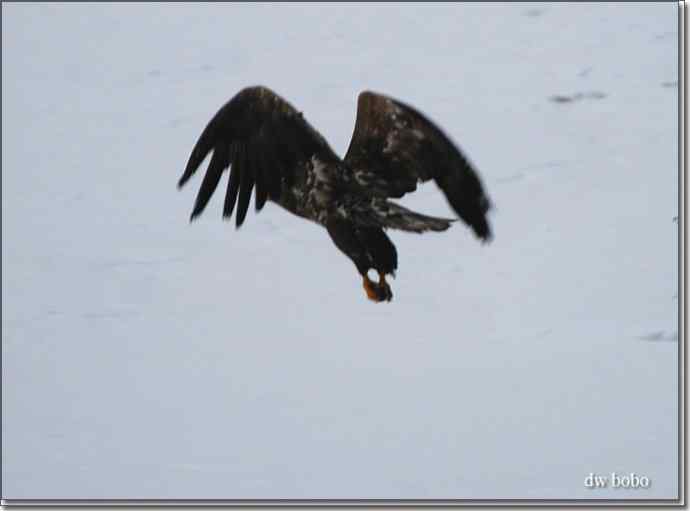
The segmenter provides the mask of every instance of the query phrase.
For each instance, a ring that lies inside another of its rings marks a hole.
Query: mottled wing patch
[[[403,108],[391,99],[368,92],[359,95],[357,119],[351,143],[344,161],[349,165],[358,184],[376,193],[390,197],[398,197],[415,190],[418,181],[431,178],[419,157],[423,152],[426,134],[414,125],[413,120]]]
[[[354,180],[371,194],[383,197],[399,197],[416,189],[418,183],[433,179],[443,192],[451,206],[479,237],[487,241],[492,235],[486,216],[490,203],[475,169],[456,146],[436,125],[412,107],[389,97],[368,91],[360,94],[354,133],[344,161],[351,170]]]
[[[197,170],[208,154],[214,152],[196,200],[191,218],[195,218],[203,212],[218,184],[224,170],[230,167],[230,176],[226,192],[223,216],[228,219],[235,210],[237,227],[244,223],[252,194],[255,190],[255,207],[257,211],[261,210],[267,200],[282,201],[287,190],[299,189],[304,183],[297,178],[304,172],[304,166],[310,161],[320,162],[317,171],[324,175],[321,163],[339,160],[325,140],[304,118],[302,114],[286,101],[266,87],[257,86],[244,89],[237,94],[220,109],[206,126],[193,149],[178,186],[183,186]]]

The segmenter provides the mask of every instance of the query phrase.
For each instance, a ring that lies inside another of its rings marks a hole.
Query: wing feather
[[[262,153],[261,156],[265,162],[263,167],[264,171],[264,181],[266,185],[269,197],[276,202],[280,198],[282,185],[281,184],[281,179],[271,179],[270,176],[275,175],[282,176],[283,172],[282,165],[270,150]]]
[[[214,192],[220,180],[223,171],[229,166],[228,151],[222,143],[215,150],[199,190],[190,220],[192,220],[201,213],[206,206],[211,196]]]
[[[257,211],[261,210],[268,199],[278,201],[285,187],[290,186],[294,181],[294,175],[299,165],[318,153],[324,158],[337,158],[322,136],[303,118],[302,114],[274,92],[264,87],[258,86],[244,89],[237,94],[216,113],[203,130],[192,151],[177,187],[181,187],[194,175],[205,158],[213,151],[212,157],[200,188],[191,218],[195,218],[204,210],[215,190],[225,169],[232,163],[223,212],[223,218],[229,218],[237,204],[236,223],[238,228],[244,221],[252,191],[256,186],[255,206]]]
[[[240,176],[240,185],[236,215],[236,227],[240,227],[244,221],[247,212],[252,190],[254,183],[254,179],[250,168],[246,150],[244,147],[238,159],[238,170],[241,169]]]
[[[435,124],[414,108],[399,101],[380,94],[366,91],[359,95],[357,115],[353,136],[344,161],[353,172],[355,180],[375,193],[385,197],[399,197],[416,189],[417,183],[434,180],[444,194],[450,205],[464,222],[468,224],[479,238],[487,241],[492,235],[486,215],[491,205],[477,172],[460,150]]]
[[[257,144],[250,152],[250,156],[252,157],[253,161],[252,165],[254,169],[255,187],[255,209],[258,213],[263,207],[268,197],[266,182],[267,178],[270,178],[270,174],[265,169],[260,147]]]
[[[227,190],[224,203],[223,216],[224,218],[229,219],[231,216],[236,203],[239,188],[240,178],[240,171],[236,168],[237,154],[241,150],[235,142],[232,146],[232,153],[233,163],[231,169],[230,176],[228,181]]]

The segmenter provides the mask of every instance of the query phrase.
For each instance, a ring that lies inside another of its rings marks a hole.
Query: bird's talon
[[[380,283],[379,287],[381,295],[382,301],[384,300],[390,302],[392,299],[392,292],[390,286],[386,283],[385,282],[382,286]]]
[[[372,281],[366,276],[363,277],[363,286],[369,299],[376,302],[391,301],[392,297],[392,292],[389,285],[383,280],[381,280],[377,283]]]
[[[368,298],[373,301],[377,302],[381,301],[379,298],[379,292],[377,284],[373,282],[366,276],[364,276],[363,281],[363,286]]]
[[[385,273],[379,272],[379,281],[378,285],[381,292],[381,296],[387,301],[391,301],[393,296],[391,289],[389,285],[385,279]]]

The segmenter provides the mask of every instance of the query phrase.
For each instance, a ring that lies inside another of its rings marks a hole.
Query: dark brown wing
[[[204,210],[216,188],[225,169],[232,165],[225,198],[223,217],[229,218],[237,204],[236,224],[239,228],[245,219],[252,192],[255,189],[255,205],[257,211],[261,210],[267,199],[278,200],[284,187],[292,184],[297,165],[317,154],[323,159],[335,158],[334,153],[320,134],[308,124],[300,112],[272,91],[264,87],[251,87],[242,90],[220,109],[204,129],[191,154],[183,174],[178,183],[178,187],[182,187],[196,171],[209,152],[214,151],[201,184],[191,216],[191,221]]]
[[[484,240],[491,239],[491,230],[486,216],[490,203],[475,169],[443,132],[421,113],[406,104],[385,96],[367,91],[359,94],[356,124],[350,145],[344,160],[353,171],[355,179],[374,193],[387,197],[399,197],[416,189],[418,183],[433,179],[443,192],[451,206],[465,223],[471,226],[477,236]]]

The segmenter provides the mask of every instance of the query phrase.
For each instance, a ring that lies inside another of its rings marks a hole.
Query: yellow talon
[[[369,299],[376,302],[389,301],[392,299],[392,293],[389,285],[385,280],[385,274],[379,271],[379,282],[377,283],[370,280],[367,275],[363,275],[363,286]]]

